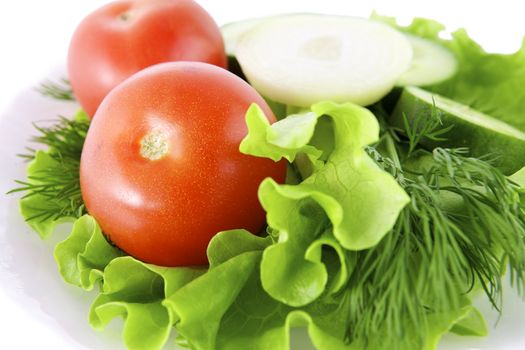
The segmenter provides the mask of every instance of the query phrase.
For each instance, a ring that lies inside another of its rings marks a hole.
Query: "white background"
[[[19,147],[30,132],[29,120],[36,120],[40,116],[28,116],[29,113],[41,113],[43,118],[49,118],[58,112],[69,113],[76,106],[50,102],[40,97],[31,89],[46,77],[58,77],[63,70],[69,39],[76,25],[87,13],[106,2],[98,0],[17,0],[3,2],[0,6],[0,128],[0,146],[0,215],[0,275],[0,316],[0,349],[30,349],[38,347],[61,349],[114,349],[118,343],[118,327],[104,335],[92,333],[87,324],[87,312],[92,295],[77,290],[62,283],[53,264],[52,242],[43,243],[21,223],[21,219],[13,216],[15,201],[2,195],[12,186],[11,177],[23,174],[23,166],[9,150],[21,151]],[[521,1],[440,1],[368,1],[320,0],[286,1],[266,0],[254,1],[200,0],[200,4],[209,11],[219,24],[244,18],[284,12],[316,12],[368,16],[374,8],[381,14],[397,16],[404,23],[414,16],[430,17],[445,23],[450,30],[463,27],[489,51],[510,52],[518,48],[525,30]],[[525,348],[524,343],[512,345],[512,338],[520,336],[523,326],[502,320],[500,326],[505,328],[498,337],[511,338],[504,341],[472,342],[481,349],[494,349],[516,350]],[[467,341],[453,349],[473,349]],[[510,303],[505,311],[511,314],[519,312]],[[511,296],[511,301],[515,303],[516,299]]]

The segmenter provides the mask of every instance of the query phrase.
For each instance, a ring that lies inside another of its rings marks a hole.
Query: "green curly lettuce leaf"
[[[320,156],[320,152],[316,149],[308,144],[314,134],[317,122],[319,116],[313,112],[291,115],[283,119],[269,127],[269,123],[263,111],[256,104],[252,104],[249,108],[246,114],[246,121],[248,128],[248,134],[243,140],[240,145],[240,152],[255,156],[268,158],[277,161],[284,157],[290,162],[293,162],[298,153],[304,153],[316,157]]]
[[[513,174],[509,176],[509,179],[515,183],[519,186],[521,192],[525,192],[525,167],[524,167]]]
[[[426,88],[434,92],[447,97],[504,121],[521,130],[525,130],[525,91],[523,87],[525,83],[525,39],[519,50],[512,54],[487,53],[480,45],[470,38],[465,29],[459,29],[452,33],[452,40],[442,39],[439,35],[446,29],[443,25],[433,20],[417,18],[407,27],[399,26],[394,18],[373,15],[374,18],[385,22],[402,31],[428,39],[447,47],[455,56],[458,62],[458,72],[448,80]]]
[[[69,206],[69,200],[66,198],[57,198],[51,201],[48,196],[36,192],[32,192],[25,195],[20,201],[20,211],[27,224],[44,239],[50,236],[58,224],[66,222],[71,222],[75,220],[75,216],[62,216],[58,217],[52,216],[41,216],[42,212],[49,210],[53,210],[58,207],[65,207]],[[41,174],[46,172],[50,169],[59,168],[61,167],[60,161],[53,157],[47,151],[36,151],[34,158],[27,167],[28,181],[31,185],[39,185],[43,183],[41,179]]]
[[[460,335],[467,336],[488,336],[488,329],[487,324],[485,319],[481,313],[478,309],[472,306],[468,312],[457,322],[453,326],[450,330],[450,332]]]
[[[328,279],[328,271],[322,262],[320,249],[314,250],[310,248],[327,228],[334,239],[333,249],[361,250],[374,246],[391,230],[399,213],[410,199],[391,175],[380,169],[363,148],[379,140],[379,125],[373,114],[366,109],[352,104],[335,104],[328,101],[312,105],[310,112],[294,115],[270,125],[259,107],[252,106],[246,116],[249,132],[240,147],[241,152],[277,160],[283,157],[292,161],[300,155],[306,155],[313,165],[311,174],[299,185],[279,185],[270,179],[264,180],[259,189],[260,202],[267,213],[267,224],[278,233],[278,242],[264,251],[261,267],[262,285],[273,298],[292,306],[306,305],[316,299],[324,292]],[[323,161],[322,155],[326,153],[326,148],[317,147],[320,137],[315,135],[317,122],[324,116],[331,118],[333,128],[331,134],[323,130],[324,138],[331,135],[333,139],[333,145]],[[346,258],[340,258],[341,272],[352,269]]]
[[[209,245],[208,244],[207,255],[210,269],[211,269],[240,254],[249,251],[258,251],[263,250],[272,243],[270,237],[263,238],[256,236],[245,230],[242,229],[238,230],[231,230],[222,232],[216,235]]]
[[[75,221],[70,235],[63,241],[55,246],[55,257],[61,274],[65,281],[90,291],[97,282],[103,279],[104,269],[113,259],[123,255],[121,251],[107,242],[99,226],[93,217],[85,215]]]
[[[276,300],[266,293],[261,283],[260,266],[262,255],[269,243],[267,239],[255,237],[244,231],[219,233],[213,238],[208,251],[213,255],[225,247],[234,246],[235,254],[221,255],[221,259],[214,261],[214,266],[206,273],[178,290],[163,302],[178,320],[175,326],[180,334],[192,349],[265,349],[286,350],[290,349],[290,329],[294,327],[305,327],[312,343],[319,350],[382,350],[381,333],[367,343],[361,342],[348,343],[346,339],[346,316],[345,299],[340,297],[323,297],[306,306],[298,308],[287,305]],[[464,297],[459,308],[448,313],[430,313],[428,322],[434,326],[428,330],[423,350],[435,349],[440,339],[453,325],[469,316],[473,308],[468,298]],[[410,339],[417,330],[407,328],[405,336]],[[415,341],[413,346],[407,350],[421,350]],[[215,289],[209,286],[220,286]],[[475,330],[475,323],[471,328]]]
[[[174,327],[182,340],[193,349],[290,349],[290,328],[295,327],[305,327],[313,344],[319,349],[380,350],[381,346],[367,347],[357,342],[350,344],[345,343],[347,329],[345,299],[339,295],[325,296],[304,307],[297,308],[275,300],[264,289],[261,283],[260,269],[263,252],[273,246],[270,237],[258,237],[244,230],[235,230],[219,233],[211,241],[207,251],[211,267],[207,272],[202,269],[160,267],[144,263],[123,255],[106,241],[94,219],[86,215],[77,220],[69,237],[56,248],[57,262],[66,281],[90,290],[96,281],[101,281],[101,291],[91,306],[89,322],[96,329],[102,329],[116,317],[124,318],[123,340],[128,349],[160,349],[165,345]],[[471,309],[467,299],[462,308],[446,314],[433,314],[429,316],[433,326],[426,339],[428,350],[434,349],[440,337],[458,320],[466,316]],[[352,263],[341,264],[341,259],[350,259],[330,232],[325,232],[308,247],[306,255],[320,257],[322,247],[331,247],[338,252],[333,255],[334,265],[325,259],[326,266],[351,267]],[[459,334],[476,334],[476,323],[471,321],[454,328]],[[347,276],[352,270],[336,271],[332,278],[337,291],[345,279],[337,278],[337,274]]]
[[[462,297],[460,306],[456,309],[446,312],[431,313],[428,317],[427,323],[432,326],[428,328],[428,333],[425,339],[423,350],[437,350],[438,344],[442,337],[444,335],[456,326],[465,325],[469,324],[464,320],[475,312],[470,300],[468,297]],[[464,335],[478,335],[474,332],[482,333],[479,330],[478,325],[472,325],[472,330],[470,333],[466,331]],[[409,330],[408,333],[418,333],[414,330]],[[414,349],[418,349],[415,346]]]
[[[101,294],[96,298],[91,307],[89,318],[90,324],[97,329],[103,329],[113,318],[121,316],[125,319],[123,334],[124,343],[130,349],[161,349],[167,341],[176,320],[173,314],[163,304],[164,300],[169,296],[204,272],[200,269],[186,268],[171,268],[155,266],[141,262],[131,257],[127,256],[117,258],[111,261],[104,270],[104,282]]]
[[[270,242],[266,239],[256,237],[246,232],[230,232],[217,234],[210,243],[209,252],[213,267],[205,274],[180,289],[164,302],[180,320],[176,323],[177,331],[184,337],[192,349],[269,349],[284,350],[289,349],[291,327],[306,326],[313,343],[320,349],[350,349],[343,341],[345,329],[343,313],[337,302],[320,302],[303,309],[295,309],[279,302],[269,296],[262,287],[259,272],[259,268],[263,250]],[[215,252],[231,246],[236,246],[235,253],[217,260],[211,258]]]
[[[123,256],[122,252],[107,242],[94,218],[87,214],[76,220],[69,236],[55,247],[55,255],[60,272],[65,281],[88,290],[92,289],[98,282],[100,286],[100,292],[91,307],[89,318],[90,324],[96,329],[102,329],[115,317],[125,318],[123,333],[124,344],[130,349],[160,349],[166,342],[172,330],[175,319],[173,314],[163,305],[163,300],[206,271],[201,268],[172,268],[155,266],[141,262],[129,256]]]

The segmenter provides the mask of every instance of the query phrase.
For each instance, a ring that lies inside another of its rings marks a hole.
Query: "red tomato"
[[[71,41],[68,56],[68,71],[73,90],[78,100],[88,115],[93,116],[100,103],[109,91],[131,75],[149,66],[159,63],[171,61],[199,61],[226,67],[227,63],[222,36],[218,27],[208,13],[192,0],[124,0],[111,3],[97,10],[84,19],[76,30]]]
[[[82,153],[80,175],[82,193],[88,212],[96,218],[105,234],[121,249],[142,261],[167,266],[195,265],[207,263],[206,248],[213,235],[222,230],[244,228],[258,233],[265,225],[265,214],[257,199],[258,186],[264,178],[271,177],[280,182],[285,181],[286,163],[241,154],[238,147],[247,132],[245,113],[251,103],[258,103],[272,123],[276,119],[265,102],[252,87],[228,71],[209,64],[193,62],[173,62],[150,67],[133,76],[111,91],[100,106],[90,127]]]

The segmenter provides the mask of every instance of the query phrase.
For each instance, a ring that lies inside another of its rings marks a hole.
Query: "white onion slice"
[[[281,16],[257,25],[240,37],[235,49],[235,55],[250,83],[263,95],[275,101],[296,106],[309,106],[314,103],[324,100],[339,102],[351,102],[362,105],[368,105],[377,101],[389,92],[403,72],[410,66],[412,55],[412,48],[406,37],[386,24],[363,18],[306,14],[300,15]]]

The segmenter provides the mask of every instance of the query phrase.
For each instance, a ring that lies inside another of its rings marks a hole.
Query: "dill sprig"
[[[427,139],[438,142],[439,141],[445,141],[444,135],[452,129],[454,125],[450,125],[446,127],[443,127],[442,118],[442,112],[435,107],[435,102],[433,102],[430,115],[425,118],[422,117],[414,119],[413,124],[411,125],[405,113],[402,113],[404,129],[393,129],[405,133],[409,144],[407,156],[413,155],[412,154],[423,139]]]
[[[431,313],[448,313],[458,308],[462,297],[475,288],[481,289],[496,309],[501,310],[502,288],[502,276],[507,267],[514,286],[522,293],[525,283],[525,208],[520,201],[519,188],[500,172],[483,160],[468,157],[464,149],[452,150],[436,148],[426,161],[431,165],[419,172],[401,169],[389,158],[383,156],[373,149],[368,151],[381,167],[392,174],[411,197],[411,202],[401,213],[393,229],[376,247],[358,254],[356,269],[349,283],[347,302],[352,318],[349,322],[349,339],[369,342],[371,335],[377,335],[386,349],[421,348],[426,333],[429,328],[428,317]],[[407,330],[414,332],[407,335]]]
[[[81,153],[89,125],[89,120],[85,118],[78,118],[71,120],[61,116],[58,121],[47,127],[33,125],[40,134],[32,138],[33,142],[49,147],[47,153],[54,161],[46,166],[31,173],[26,181],[15,181],[20,186],[7,193],[24,192],[23,198],[38,196],[40,205],[34,208],[35,214],[25,219],[28,221],[36,220],[41,222],[49,220],[57,220],[64,217],[79,217],[85,213],[84,203],[81,196],[79,174]],[[28,159],[34,159],[37,151],[28,147],[28,154],[20,155]]]
[[[393,228],[376,247],[357,253],[357,264],[342,297],[342,303],[348,310],[348,324],[347,341],[392,350],[421,349],[431,326],[430,315],[445,315],[459,308],[464,297],[472,291],[483,291],[496,310],[501,310],[503,273],[507,272],[513,284],[523,296],[525,284],[525,207],[520,200],[520,188],[492,165],[488,156],[481,159],[468,156],[468,149],[449,149],[437,148],[430,152],[417,147],[423,138],[441,138],[449,129],[442,126],[439,115],[434,109],[432,118],[405,124],[405,130],[393,129],[386,122],[380,109],[375,111],[380,120],[382,128],[382,140],[378,145],[367,149],[369,154],[381,168],[390,173],[410,196],[411,201],[401,212]]]
[[[75,97],[72,89],[69,80],[63,78],[58,82],[46,81],[40,84],[40,85],[36,90],[45,96],[59,100],[74,101]]]
[[[89,126],[89,120],[84,116],[71,119],[61,116],[59,116],[58,120],[53,122],[50,126],[43,126],[33,123],[34,128],[38,131],[38,135],[31,138],[32,142],[49,147],[50,154],[56,159],[62,159],[67,162],[72,161],[79,162],[84,142]],[[34,156],[35,151],[30,149],[31,154],[28,157]]]

